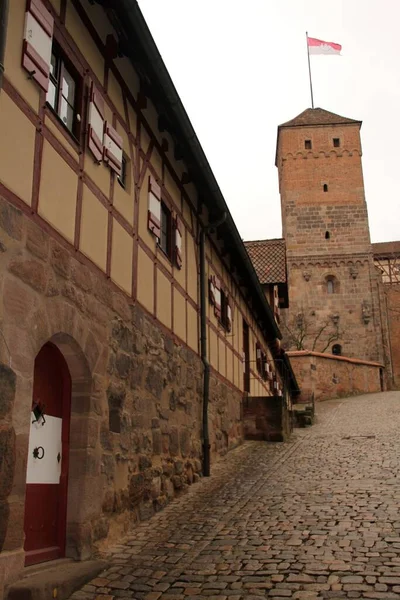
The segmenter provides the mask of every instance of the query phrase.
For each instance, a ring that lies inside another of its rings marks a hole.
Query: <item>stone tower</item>
[[[365,197],[361,158],[360,122],[317,108],[306,110],[295,118],[278,127],[276,162],[279,171],[283,232],[286,243],[290,306],[283,316],[286,342],[290,349],[308,349],[379,361],[383,360],[379,304]]]

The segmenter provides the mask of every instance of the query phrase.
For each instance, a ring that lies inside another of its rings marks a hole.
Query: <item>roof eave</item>
[[[115,9],[124,16],[123,23],[130,43],[133,56],[137,50],[136,46],[131,46],[134,39],[141,46],[141,50],[148,60],[151,71],[151,75],[162,93],[160,97],[164,99],[169,116],[177,128],[188,151],[189,156],[196,164],[196,171],[200,181],[200,189],[205,185],[204,201],[211,212],[226,213],[227,217],[222,230],[228,229],[229,236],[240,257],[245,275],[255,292],[258,307],[265,318],[269,335],[273,338],[282,339],[282,335],[276,323],[271,309],[264,295],[255,271],[233,219],[206,157],[191,123],[164,63],[136,0],[119,0]]]

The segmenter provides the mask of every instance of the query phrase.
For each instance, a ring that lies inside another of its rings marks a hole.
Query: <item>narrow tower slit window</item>
[[[323,184],[323,190],[324,192],[328,192],[328,184]]]
[[[312,149],[312,144],[311,140],[305,140],[305,149],[310,150]]]
[[[325,233],[325,238],[326,240],[330,239],[330,233],[331,232],[327,231]]]
[[[340,147],[340,139],[338,138],[333,138],[333,146],[336,147]]]

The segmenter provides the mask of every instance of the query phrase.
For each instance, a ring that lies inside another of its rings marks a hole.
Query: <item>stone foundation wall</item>
[[[341,397],[381,391],[380,372],[385,370],[382,364],[314,352],[306,351],[288,352],[289,358],[301,391],[298,402],[309,402],[314,394],[315,402]]]
[[[67,556],[82,559],[89,558],[97,546],[114,540],[136,521],[148,518],[201,476],[202,379],[203,367],[200,358],[141,308],[108,282],[105,276],[93,267],[78,261],[72,249],[51,237],[19,211],[0,198],[0,363],[8,365],[11,352],[12,371],[2,365],[0,375],[0,504],[0,567],[11,580],[23,566],[25,484],[35,356],[47,341],[54,343],[64,355],[71,375],[72,389],[67,529]],[[241,392],[213,373],[210,385],[210,430],[212,461],[242,441]]]
[[[243,413],[244,431],[245,439],[254,440],[277,441],[284,441],[290,436],[290,421],[289,412],[283,398],[278,396],[272,396],[270,397],[249,397],[244,400],[243,407]]]

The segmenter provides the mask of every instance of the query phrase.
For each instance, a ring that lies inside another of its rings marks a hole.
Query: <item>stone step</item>
[[[8,587],[5,597],[6,600],[66,600],[76,591],[108,567],[108,562],[101,560],[91,560],[79,562],[68,559],[62,559],[26,568],[22,579]]]

